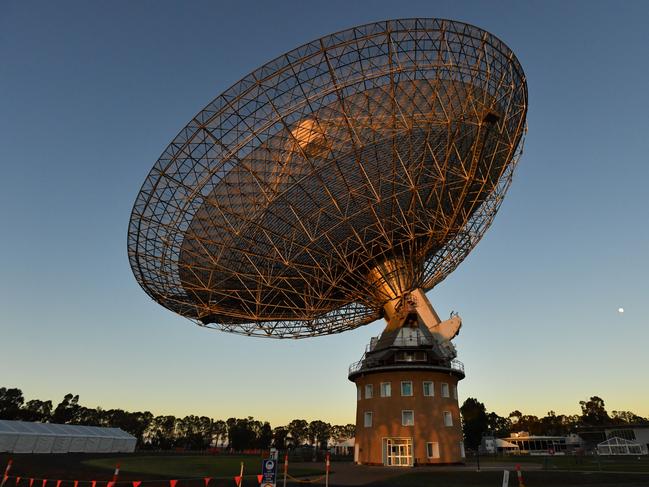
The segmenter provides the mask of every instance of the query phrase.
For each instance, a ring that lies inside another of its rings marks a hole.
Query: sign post
[[[277,462],[274,458],[269,458],[262,461],[262,466],[261,487],[276,487]]]

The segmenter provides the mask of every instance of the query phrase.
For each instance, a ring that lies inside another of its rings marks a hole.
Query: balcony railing
[[[376,360],[366,360],[365,355],[360,360],[350,365],[348,371],[348,375],[351,375],[360,371],[363,369],[371,369],[378,366],[382,366],[389,367],[403,365],[412,365],[416,364],[421,365],[433,365],[427,363],[407,362],[390,364],[380,365]],[[439,367],[452,369],[464,373],[464,364],[460,361],[455,359],[450,362],[449,366],[439,365]]]

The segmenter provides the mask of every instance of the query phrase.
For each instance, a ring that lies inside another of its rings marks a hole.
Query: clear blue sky
[[[515,51],[527,74],[530,101],[526,150],[508,197],[488,234],[459,269],[428,295],[442,317],[456,309],[465,321],[456,343],[468,377],[459,386],[460,400],[473,395],[504,416],[514,409],[541,416],[549,410],[576,414],[579,401],[597,393],[608,407],[649,415],[649,393],[646,376],[649,335],[649,95],[648,84],[649,6],[646,2],[575,2],[347,1],[303,2],[130,1],[92,2],[4,0],[0,5],[0,386],[21,386],[27,397],[59,400],[67,392],[78,393],[83,404],[180,415],[196,413],[218,418],[253,415],[279,425],[297,417],[352,423],[356,404],[354,387],[346,378],[348,364],[359,359],[367,341],[384,327],[379,322],[345,334],[299,341],[253,339],[201,329],[152,302],[134,281],[126,256],[126,234],[131,205],[147,173],[164,148],[191,117],[227,87],[272,57],[317,37],[358,24],[398,17],[447,17],[475,24],[502,38]]]

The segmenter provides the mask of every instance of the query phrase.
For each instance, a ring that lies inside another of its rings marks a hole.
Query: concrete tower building
[[[390,315],[385,315],[389,325],[381,335],[372,339],[361,360],[350,367],[349,379],[357,385],[357,402],[355,452],[355,462],[368,465],[407,466],[433,464],[455,464],[464,462],[464,450],[457,391],[458,381],[464,378],[463,364],[455,359],[455,348],[450,341],[459,331],[462,323],[458,315],[442,323],[421,290],[416,290]]]

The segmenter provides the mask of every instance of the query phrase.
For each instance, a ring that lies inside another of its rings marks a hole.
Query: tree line
[[[305,445],[311,445],[325,450],[329,440],[342,441],[354,437],[355,424],[335,425],[319,420],[309,421],[298,418],[283,426],[271,427],[270,422],[257,420],[252,417],[217,420],[204,416],[189,415],[181,418],[170,415],[155,416],[149,411],[131,412],[120,409],[89,408],[80,404],[78,395],[68,394],[55,407],[51,400],[32,399],[26,402],[21,389],[1,387],[0,392],[0,419],[121,428],[137,438],[139,448],[161,449],[165,450],[180,448],[192,450],[201,450],[216,446],[222,446],[235,451],[275,448],[283,449]]]
[[[465,444],[468,448],[476,449],[485,435],[503,438],[515,433],[523,431],[531,435],[550,436],[563,436],[576,432],[585,427],[611,427],[632,424],[649,424],[649,418],[642,417],[630,411],[612,411],[610,415],[606,410],[604,400],[596,395],[587,400],[579,402],[581,414],[570,415],[558,414],[551,410],[545,416],[540,418],[534,415],[527,415],[518,410],[514,410],[506,417],[500,416],[494,412],[487,412],[485,405],[474,397],[466,399],[460,409],[462,417]]]

